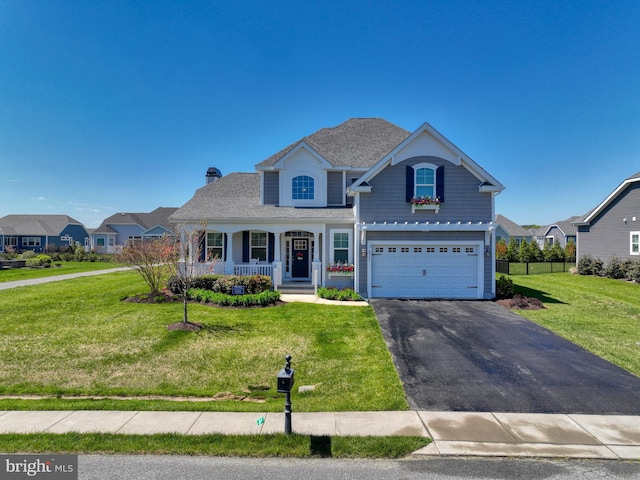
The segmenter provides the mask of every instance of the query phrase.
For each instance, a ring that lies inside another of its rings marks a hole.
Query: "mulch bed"
[[[520,294],[515,294],[512,298],[504,299],[498,299],[494,302],[504,307],[509,309],[530,310],[538,310],[547,308],[539,299],[530,297],[526,297]]]

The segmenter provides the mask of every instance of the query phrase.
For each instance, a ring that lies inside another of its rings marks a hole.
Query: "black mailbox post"
[[[277,379],[277,392],[286,394],[284,407],[285,419],[285,434],[291,434],[292,430],[291,413],[292,413],[290,395],[294,382],[294,370],[290,368],[291,358],[290,354],[285,356],[286,363],[284,368],[280,370]]]

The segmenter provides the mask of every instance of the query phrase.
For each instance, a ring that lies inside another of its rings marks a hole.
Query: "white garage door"
[[[452,245],[399,244],[395,245],[373,245],[371,255],[371,297],[395,298],[479,298],[478,261],[479,245]]]

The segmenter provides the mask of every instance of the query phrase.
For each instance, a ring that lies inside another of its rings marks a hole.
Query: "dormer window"
[[[314,180],[312,177],[305,175],[301,175],[293,178],[292,181],[292,200],[314,200],[315,196]]]

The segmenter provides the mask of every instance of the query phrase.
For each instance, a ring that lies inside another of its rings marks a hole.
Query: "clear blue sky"
[[[216,166],[224,173],[254,170],[254,165],[303,136],[355,117],[382,117],[412,132],[426,120],[507,187],[496,199],[496,210],[518,223],[546,224],[591,210],[628,176],[640,171],[640,3],[636,1],[342,1],[134,1],[0,0],[0,216],[12,213],[68,214],[93,228],[114,212],[150,211],[159,206],[182,206],[203,183],[207,167]]]

